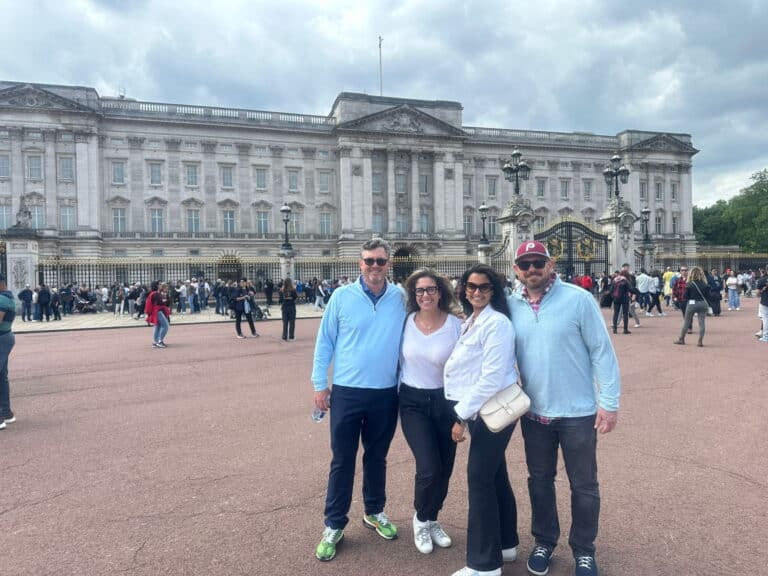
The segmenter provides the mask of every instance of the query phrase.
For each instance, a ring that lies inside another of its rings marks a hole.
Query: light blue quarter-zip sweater
[[[393,284],[387,283],[386,290],[376,304],[366,295],[358,278],[356,282],[338,288],[333,292],[322,318],[316,341],[312,374],[311,379],[316,392],[328,388],[328,370],[333,361],[333,383],[347,387],[382,389],[396,386],[400,348],[405,317],[405,294]]]
[[[583,288],[557,280],[543,299],[537,314],[518,290],[508,298],[515,335],[518,367],[524,389],[531,399],[531,412],[544,417],[579,417],[595,414],[598,406],[611,412],[619,409],[620,377],[617,359],[600,310],[593,296]]]

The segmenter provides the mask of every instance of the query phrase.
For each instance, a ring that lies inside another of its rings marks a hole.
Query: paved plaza
[[[335,561],[320,564],[313,555],[322,530],[322,514],[329,461],[328,422],[311,422],[312,388],[309,381],[317,317],[298,320],[296,342],[282,342],[280,321],[259,322],[260,338],[235,339],[233,323],[219,320],[196,324],[174,316],[166,350],[151,348],[151,330],[135,320],[117,319],[117,329],[39,332],[54,326],[86,328],[89,322],[109,325],[107,314],[48,324],[16,322],[17,342],[10,364],[12,403],[19,421],[0,432],[2,487],[0,491],[0,573],[4,575],[221,575],[447,575],[464,565],[466,514],[466,444],[459,446],[456,469],[441,520],[454,538],[454,547],[427,556],[417,553],[411,538],[413,459],[399,430],[389,456],[387,513],[401,528],[401,538],[388,543],[363,527],[359,473],[347,532]],[[742,310],[709,319],[705,347],[671,345],[681,323],[679,312],[663,318],[641,318],[642,327],[614,337],[623,376],[622,407],[616,431],[599,439],[602,514],[597,556],[603,576],[768,574],[768,463],[763,435],[768,407],[768,345],[755,341],[757,299],[744,299]],[[522,559],[504,567],[504,576],[525,575],[525,559],[532,546],[525,466],[520,433],[516,429],[508,451],[509,473],[518,500]],[[567,479],[561,465],[557,488],[563,533],[550,574],[560,576],[574,573],[566,538],[569,525]]]

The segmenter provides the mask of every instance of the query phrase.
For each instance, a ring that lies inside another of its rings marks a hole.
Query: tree
[[[701,244],[708,245],[738,244],[745,252],[768,252],[768,246],[768,176],[768,168],[751,175],[753,183],[728,201],[720,200],[710,207],[704,208],[694,207],[693,212],[694,233]]]

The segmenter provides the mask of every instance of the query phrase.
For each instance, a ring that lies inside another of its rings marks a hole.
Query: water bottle
[[[312,411],[311,416],[312,420],[317,423],[322,422],[326,414],[326,411],[318,409],[317,407],[314,407]]]

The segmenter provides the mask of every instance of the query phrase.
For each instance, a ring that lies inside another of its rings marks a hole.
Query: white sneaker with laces
[[[635,324],[634,327],[637,328],[641,327],[641,325],[639,324]]]
[[[452,546],[452,540],[448,534],[444,530],[440,523],[437,521],[430,521],[430,535],[432,539],[433,543],[437,544],[440,548],[448,548]]]
[[[416,513],[413,518],[413,524],[414,542],[418,551],[424,554],[430,554],[433,550],[433,544],[430,532],[431,525],[430,521],[426,521],[422,522],[418,520]]]
[[[501,568],[489,571],[480,571],[467,567],[465,567],[456,572],[451,576],[501,576],[502,573]]]
[[[5,429],[7,426],[4,421],[0,420],[0,430]]]

